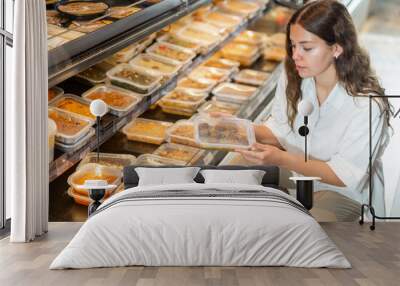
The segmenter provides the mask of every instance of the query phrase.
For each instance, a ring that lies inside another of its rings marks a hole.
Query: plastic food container
[[[262,71],[267,72],[272,72],[276,67],[278,63],[274,61],[265,61],[262,66],[262,68],[261,66]]]
[[[194,52],[189,49],[183,48],[179,46],[174,45],[167,43],[162,43],[158,42],[149,47],[146,51],[149,54],[151,54],[180,62],[183,66],[189,63],[196,55]]]
[[[133,7],[123,6],[116,6],[109,8],[107,15],[112,18],[117,19],[122,19],[129,16],[142,10],[141,8],[132,6]]]
[[[177,35],[171,34],[166,34],[161,37],[156,39],[158,40],[156,41],[163,43],[167,43],[189,49],[196,53],[200,52],[201,48],[200,44],[190,40],[182,38]]]
[[[241,18],[236,16],[216,11],[214,11],[207,14],[207,15],[203,17],[203,20],[217,27],[223,28],[229,30],[227,31],[232,31],[234,30],[243,22]]]
[[[222,58],[211,58],[202,65],[208,67],[213,67],[215,68],[229,70],[231,74],[237,72],[239,69],[240,63],[236,61],[231,60]]]
[[[200,66],[192,71],[188,76],[191,79],[195,79],[193,80],[199,79],[203,79],[217,83],[222,82],[228,79],[230,74],[230,72],[226,70],[217,68]]]
[[[172,127],[167,130],[167,142],[181,144],[195,147],[199,147],[199,146],[196,142],[194,136],[194,123],[186,120],[180,120],[175,123]]]
[[[233,42],[227,44],[221,51],[222,56],[229,59],[240,62],[240,64],[244,66],[248,66],[252,64],[256,61],[259,56],[259,49],[257,46],[237,43]]]
[[[136,165],[141,166],[153,166],[172,165],[181,166],[186,165],[186,162],[171,159],[164,157],[159,156],[152,154],[143,154],[137,157]]]
[[[59,87],[56,86],[51,88],[48,91],[48,101],[49,103],[56,98],[64,94],[64,90]]]
[[[73,21],[69,27],[68,28],[79,32],[86,33],[90,33],[102,28],[114,22],[110,21],[111,20],[97,20],[95,21]]]
[[[120,64],[107,72],[107,76],[110,80],[111,83],[124,88],[132,90],[139,93],[145,94],[149,93],[153,91],[159,87],[162,76],[158,75],[151,74],[146,71],[142,69],[136,68],[128,64]]]
[[[200,156],[202,152],[201,153],[202,150],[198,148],[172,143],[165,143],[155,150],[153,154],[171,159],[185,162],[187,164],[198,159]]]
[[[158,145],[162,143],[165,139],[166,134],[166,130],[174,124],[167,122],[147,119],[141,118],[136,118],[125,126],[121,131],[126,135],[129,140],[144,142]]]
[[[122,170],[125,166],[135,165],[136,161],[136,157],[132,155],[128,154],[123,154],[103,153],[99,153],[99,162],[97,162],[97,153],[95,152],[91,152],[86,155],[82,160],[78,166],[77,169],[79,169],[85,165],[90,163],[94,163],[110,167],[114,167]]]
[[[159,102],[160,103],[162,102],[164,106],[175,108],[179,108],[195,110],[204,102],[208,95],[207,93],[199,93],[193,92],[186,90],[177,88],[163,97]]]
[[[90,110],[90,106],[89,102],[85,100],[81,97],[71,94],[64,94],[64,95],[53,100],[50,106],[66,111],[76,114],[80,115],[94,122],[92,123],[94,124],[96,117],[92,114]]]
[[[262,33],[249,30],[245,30],[236,37],[234,38],[234,42],[247,44],[251,45],[255,45],[259,47],[263,47],[267,44],[268,40],[268,36]]]
[[[244,69],[234,76],[234,78],[235,82],[252,85],[259,86],[263,84],[269,77],[270,75],[269,73],[248,69]]]
[[[107,104],[109,108],[111,113],[117,116],[123,116],[135,108],[136,105],[142,100],[142,96],[133,92],[113,86],[103,85],[98,85],[89,90],[82,95],[86,100],[91,101],[97,99],[101,99]]]
[[[175,75],[179,70],[182,66],[181,64],[175,61],[167,60],[162,57],[158,57],[154,55],[146,54],[140,54],[129,62],[132,66],[142,68],[159,75],[165,76],[169,78]]]
[[[83,137],[79,138],[79,140],[74,143],[70,144],[65,144],[58,141],[56,141],[56,148],[66,153],[69,153],[74,152],[85,146],[88,142],[95,134],[95,129],[91,127],[90,127],[89,131]]]
[[[92,84],[94,85],[103,83],[107,80],[106,72],[112,68],[114,66],[105,62],[103,62],[95,65],[78,74],[77,77],[82,78],[88,81]]]
[[[178,81],[177,86],[180,88],[186,89],[195,92],[200,92],[209,93],[215,85],[215,82],[203,79],[191,79],[187,77]]]
[[[281,47],[273,46],[271,47],[266,47],[263,52],[263,57],[265,60],[276,61],[278,62],[283,60],[286,56],[286,49]]]
[[[79,194],[87,195],[88,191],[85,189],[80,189],[79,186],[84,185],[86,180],[106,180],[108,184],[110,184],[118,186],[121,182],[122,174],[122,170],[118,168],[113,167],[109,167],[92,163],[90,163],[83,166],[78,170],[71,175],[69,177],[67,181],[69,185],[75,189]],[[113,188],[107,191],[112,192]]]
[[[197,112],[196,109],[180,108],[175,107],[167,106],[161,101],[162,102],[158,102],[158,104],[164,113],[166,113],[183,116],[189,117],[193,115],[193,114]]]
[[[49,163],[53,161],[54,157],[55,138],[57,131],[57,126],[55,122],[51,119],[48,119],[48,139],[49,157]]]
[[[49,118],[54,120],[57,126],[56,140],[61,143],[66,144],[73,144],[83,137],[89,132],[90,128],[93,124],[93,121],[79,115],[68,112],[54,108],[49,107],[48,114]]]
[[[217,45],[220,41],[220,35],[218,34],[214,34],[210,32],[207,32],[203,30],[196,29],[196,28],[189,25],[184,27],[177,31],[176,30],[176,35],[197,43],[204,46],[213,46]]]
[[[221,101],[216,100],[212,100],[204,103],[198,110],[198,112],[203,114],[207,114],[211,112],[220,112],[229,114],[234,115],[236,115],[240,109],[241,106],[237,104],[229,103]]]
[[[65,39],[61,37],[53,37],[49,39],[48,40],[48,50],[50,50],[60,46],[68,42],[70,40]]]
[[[223,10],[233,14],[236,14],[241,16],[250,17],[254,15],[258,11],[262,8],[260,4],[256,2],[251,2],[235,0],[230,0],[232,1],[223,1],[218,3],[217,6]]]
[[[194,21],[189,25],[194,29],[206,32],[213,34],[216,34],[223,35],[227,33],[227,29],[223,27],[220,27],[207,23],[209,21],[205,22],[198,21]]]
[[[88,194],[84,195],[80,193],[72,187],[70,187],[69,189],[68,187],[67,193],[73,200],[74,198],[75,203],[78,204],[86,206],[89,206],[92,202],[93,200],[87,195]],[[101,203],[106,199],[112,195],[112,191],[106,191],[104,198],[101,200],[100,201]],[[78,190],[81,191],[82,193],[82,190]]]
[[[203,148],[217,149],[230,150],[238,148],[249,148],[256,142],[255,139],[254,129],[251,121],[245,119],[231,118],[213,118],[206,116],[208,117],[200,117],[195,120],[194,125],[194,133],[196,142]]]
[[[241,84],[229,83],[222,83],[215,88],[212,92],[215,96],[217,100],[224,101],[232,102],[234,103],[241,104],[253,98],[256,94],[258,89],[255,87]]]
[[[139,53],[140,44],[136,43],[133,44],[121,50],[115,54],[111,57],[111,60],[116,63],[126,63]]]

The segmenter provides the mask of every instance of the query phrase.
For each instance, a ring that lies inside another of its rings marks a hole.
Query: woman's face
[[[330,46],[322,39],[316,35],[306,30],[299,24],[295,24],[290,26],[290,37],[292,48],[292,57],[295,63],[298,74],[302,78],[318,76],[328,69],[333,63],[334,57],[339,54],[336,45]]]

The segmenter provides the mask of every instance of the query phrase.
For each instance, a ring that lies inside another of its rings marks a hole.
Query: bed
[[[350,268],[350,263],[305,208],[295,199],[279,189],[279,168],[270,166],[223,166],[219,167],[201,166],[190,182],[181,182],[186,175],[172,176],[167,172],[189,172],[187,167],[143,168],[139,166],[132,166],[124,168],[124,181],[126,190],[106,200],[86,222],[68,245],[55,259],[49,269],[112,267],[138,265],[151,266],[272,266]],[[245,177],[246,172],[258,172],[259,184],[237,183],[238,178]],[[232,181],[221,183],[221,170],[230,176]],[[151,185],[142,185],[146,180],[152,181]],[[143,171],[152,173],[144,178]],[[180,183],[172,183],[176,178],[180,178]],[[163,181],[156,182],[161,176]]]

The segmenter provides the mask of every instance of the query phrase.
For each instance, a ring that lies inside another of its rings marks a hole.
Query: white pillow
[[[170,168],[154,168],[138,167],[134,169],[137,173],[139,178],[138,186],[159,185],[172,184],[176,184],[195,183],[194,179],[200,169],[199,167]]]
[[[211,183],[221,183],[240,184],[257,185],[261,185],[262,179],[266,172],[262,170],[225,170],[208,169],[200,171],[200,172],[204,178],[206,184]]]

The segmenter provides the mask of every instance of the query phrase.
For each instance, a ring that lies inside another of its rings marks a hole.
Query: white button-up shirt
[[[369,177],[368,173],[369,163],[369,96],[359,97],[350,96],[342,85],[338,83],[333,89],[323,103],[319,105],[314,78],[304,78],[301,87],[303,98],[309,100],[313,105],[314,109],[308,119],[308,127],[310,132],[307,139],[308,158],[320,160],[326,162],[347,187],[340,187],[316,181],[314,187],[314,191],[325,190],[332,190],[361,203],[368,203],[369,193]],[[298,114],[295,118],[293,131],[288,123],[286,91],[287,81],[285,71],[283,71],[278,83],[271,113],[265,124],[269,127],[280,143],[289,153],[304,154],[304,137],[300,136],[298,132],[299,127],[304,125],[304,117]],[[385,215],[384,194],[384,183],[381,156],[388,143],[389,136],[384,114],[380,109],[377,103],[373,100],[372,109],[372,126],[373,174],[372,178],[373,188],[373,202],[377,215]],[[296,176],[301,175],[293,172]]]

